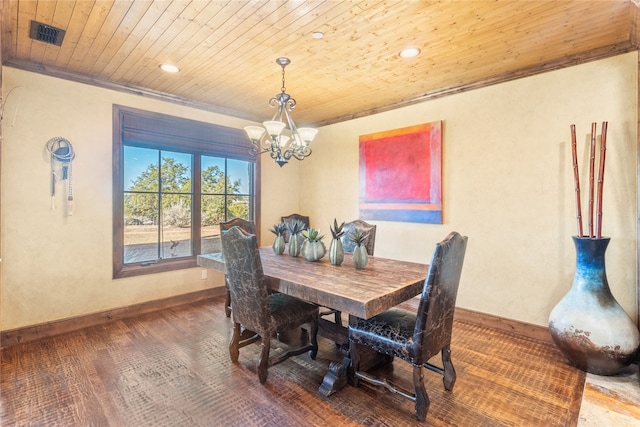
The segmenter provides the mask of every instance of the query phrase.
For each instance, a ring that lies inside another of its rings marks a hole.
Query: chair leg
[[[309,344],[313,347],[309,351],[309,355],[312,360],[315,360],[318,352],[318,344],[317,340],[318,328],[318,322],[310,322],[309,340]]]
[[[449,346],[447,346],[442,349],[442,360],[444,368],[444,375],[443,380],[444,386],[447,391],[452,391],[457,377],[451,358],[451,351]]]
[[[262,384],[266,382],[268,374],[269,361],[270,345],[270,337],[267,333],[262,337],[261,346],[261,351],[257,366],[258,374],[260,383]]]
[[[416,418],[420,421],[424,421],[426,417],[430,404],[429,398],[425,387],[423,379],[422,366],[413,366],[413,380],[415,392],[415,404]]]
[[[347,371],[348,377],[350,381],[354,387],[358,387],[359,383],[359,377],[355,374],[359,371],[360,359],[359,354],[357,349],[357,345],[354,340],[349,339],[349,357],[351,362],[349,366]]]
[[[334,320],[336,325],[341,326],[342,326],[342,313],[339,311],[335,311],[334,315],[335,317],[335,319]]]
[[[241,337],[241,325],[234,322],[233,329],[233,334],[231,342],[229,346],[230,357],[232,362],[235,363],[238,361],[239,355],[239,344]]]
[[[225,310],[225,314],[227,318],[229,318],[231,314],[231,309],[230,292],[228,284],[226,281],[226,277],[225,279],[226,293]]]

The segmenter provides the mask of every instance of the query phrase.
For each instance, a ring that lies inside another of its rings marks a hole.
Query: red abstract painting
[[[360,136],[360,218],[364,219],[432,223],[442,224],[442,178],[441,174],[442,158],[442,122],[438,121],[410,127]]]

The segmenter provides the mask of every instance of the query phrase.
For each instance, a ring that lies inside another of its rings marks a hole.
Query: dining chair
[[[346,223],[343,228],[344,233],[342,237],[343,248],[344,252],[351,253],[355,250],[355,243],[350,239],[349,235],[357,230],[361,230],[368,234],[368,235],[365,241],[365,245],[368,255],[373,256],[374,254],[376,231],[377,226],[366,222],[357,218],[356,220]]]
[[[357,218],[356,220],[346,223],[343,227],[344,233],[341,238],[343,246],[343,251],[346,253],[352,253],[355,248],[355,243],[350,239],[349,235],[357,230],[363,231],[367,233],[367,237],[365,241],[365,245],[368,255],[373,256],[374,254],[376,230],[377,226],[366,222]],[[334,316],[334,321],[337,325],[342,326],[342,312],[333,309],[329,309],[320,312],[321,317],[333,314]]]
[[[282,293],[268,293],[267,281],[264,275],[257,240],[255,234],[247,234],[238,225],[222,232],[221,239],[232,303],[233,336],[229,348],[230,356],[233,363],[238,363],[239,349],[254,342],[261,341],[261,351],[257,364],[258,376],[261,384],[267,380],[268,368],[282,362],[291,356],[309,352],[311,359],[315,359],[318,351],[317,337],[319,312],[317,306]],[[271,336],[280,332],[300,327],[304,324],[309,325],[309,343],[297,349],[291,349],[271,359],[269,359]],[[247,330],[254,331],[255,335],[247,337],[242,334],[241,325]]]
[[[451,358],[450,346],[455,305],[468,238],[453,231],[441,242],[436,245],[426,278],[417,313],[395,307],[367,320],[352,318],[349,327],[349,349],[351,360],[349,371],[353,384],[357,387],[360,380],[376,385],[382,386],[415,402],[415,412],[418,420],[425,421],[430,403],[423,379],[423,367],[443,375],[444,388],[451,392],[457,377]],[[385,355],[392,361],[395,356],[413,365],[413,392],[397,386],[383,378],[377,378],[370,374],[359,370],[360,358],[359,346],[365,346]],[[427,362],[440,351],[443,369]]]
[[[302,221],[305,225],[305,229],[308,229],[310,225],[309,216],[305,216],[295,213],[289,215],[281,217],[281,221],[288,225],[293,221],[296,220]],[[283,236],[286,244],[289,242],[290,233],[288,228],[286,228]]]
[[[236,217],[226,222],[219,223],[220,229],[220,233],[222,236],[222,232],[229,229],[234,226],[238,226],[239,227],[248,234],[256,234],[256,227],[254,222],[240,218]],[[229,286],[225,276],[226,297],[225,306],[225,311],[226,317],[230,317],[231,311],[231,304]]]

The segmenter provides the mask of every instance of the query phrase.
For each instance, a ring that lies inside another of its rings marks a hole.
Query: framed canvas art
[[[359,207],[361,219],[398,221],[442,224],[442,121],[428,123],[399,129],[359,136],[359,170],[360,176]]]

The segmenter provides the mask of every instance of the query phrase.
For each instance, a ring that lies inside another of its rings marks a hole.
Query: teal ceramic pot
[[[339,238],[337,239],[332,239],[330,246],[329,253],[329,259],[332,265],[339,266],[341,265],[344,259],[344,251],[342,242]]]
[[[304,238],[300,235],[298,234],[294,234],[296,235],[291,235],[289,241],[289,248],[288,246],[289,255],[293,257],[298,257],[300,254],[303,242],[304,242]]]
[[[555,343],[570,363],[581,370],[599,375],[615,375],[633,362],[640,345],[640,332],[634,323],[612,295],[607,280],[605,264],[605,252],[609,242],[609,238],[574,237],[573,238],[576,250],[576,268],[572,287],[553,309],[549,318],[549,329]]]
[[[353,264],[356,269],[364,269],[368,262],[368,254],[364,246],[356,246],[353,252]]]
[[[322,241],[316,241],[312,242],[305,240],[302,246],[301,252],[303,257],[307,261],[317,261],[321,259],[326,253],[326,247]]]
[[[285,249],[285,244],[284,237],[280,235],[274,239],[274,241],[272,247],[274,251],[275,254],[280,255],[284,253]]]

